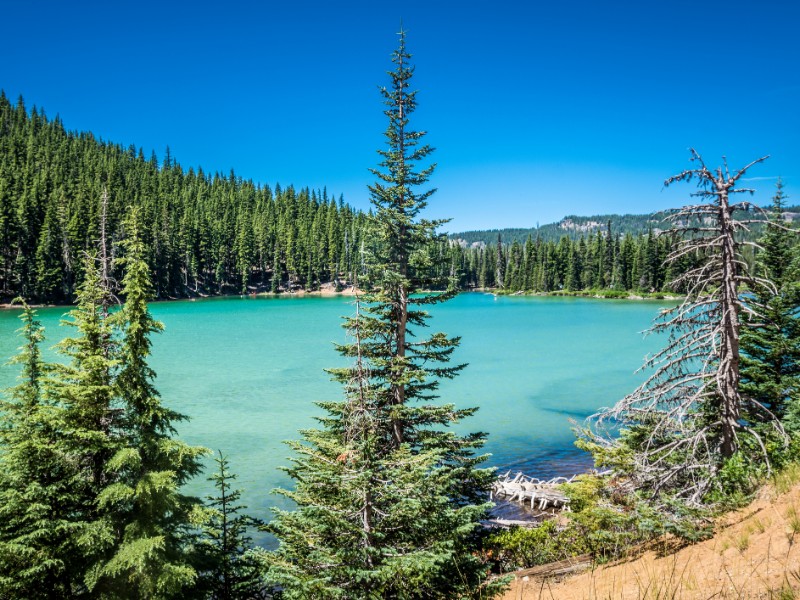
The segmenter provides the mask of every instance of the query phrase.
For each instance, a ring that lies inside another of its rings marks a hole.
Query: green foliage
[[[519,528],[490,535],[485,545],[490,556],[495,559],[502,570],[525,568],[590,553],[594,561],[604,562],[626,556],[639,551],[644,546],[669,533],[681,540],[692,542],[708,537],[712,533],[708,512],[691,510],[679,503],[663,510],[625,488],[621,482],[607,476],[585,475],[561,487],[570,499],[571,512],[562,514],[558,521],[547,521],[532,529]]]
[[[181,493],[179,487],[200,470],[199,458],[206,450],[193,447],[173,438],[173,422],[184,417],[163,406],[152,382],[155,374],[146,362],[150,352],[150,336],[164,327],[150,315],[147,304],[151,289],[137,209],[132,209],[125,223],[124,258],[125,273],[121,290],[126,302],[115,316],[121,335],[119,356],[120,368],[113,384],[124,408],[123,417],[114,424],[120,446],[109,460],[106,470],[111,482],[98,497],[104,511],[102,519],[115,534],[114,544],[93,567],[91,585],[97,594],[129,598],[174,598],[195,582],[197,575],[187,556],[186,549],[190,542],[191,514],[198,501]]]
[[[524,245],[515,239],[509,247],[500,240],[495,244],[463,246],[451,242],[450,270],[458,275],[459,288],[492,287],[503,293],[529,292],[572,295],[576,293],[607,298],[623,298],[633,294],[648,296],[669,289],[677,273],[662,264],[672,241],[668,237],[657,236],[651,232],[621,235],[609,228],[604,232],[599,230],[573,239],[565,234],[552,240],[535,234],[524,241]],[[691,266],[696,258],[688,256],[682,260],[685,266]]]
[[[764,463],[752,460],[753,453],[761,451],[753,444],[745,444],[742,449],[724,462],[717,474],[716,485],[709,495],[708,500],[710,504],[716,505],[722,510],[740,507],[752,500],[752,494],[764,480],[767,473]]]
[[[79,569],[80,554],[73,537],[81,530],[73,515],[79,500],[82,481],[77,465],[66,457],[61,432],[63,428],[63,411],[53,401],[48,377],[51,367],[42,361],[39,348],[43,338],[43,331],[34,310],[24,304],[22,335],[25,344],[12,362],[21,365],[20,383],[9,391],[2,403],[2,425],[0,429],[0,597],[27,598],[39,597],[43,589],[55,597],[68,597],[76,590],[73,569]]]
[[[578,448],[587,452],[593,457],[594,463],[597,468],[610,469],[625,473],[634,468],[634,456],[635,444],[625,442],[632,440],[641,427],[619,431],[620,444],[609,444],[593,435],[589,429],[581,427],[574,427],[573,430],[576,436],[575,444]]]
[[[652,538],[654,526],[636,510],[637,505],[632,498],[616,491],[607,478],[589,475],[578,478],[574,483],[562,485],[562,488],[570,499],[572,525],[580,531],[587,549],[597,561],[609,560],[621,556],[635,545]]]
[[[706,538],[712,533],[708,511],[692,509],[677,501],[667,506],[659,506],[626,488],[625,483],[610,476],[584,475],[572,482],[561,486],[570,499],[571,512],[569,518],[572,526],[576,528],[586,545],[587,550],[599,561],[611,560],[627,554],[642,545],[668,533],[690,542]]]
[[[96,202],[105,188],[108,192],[107,229],[109,246],[125,237],[123,222],[129,204],[140,209],[140,231],[155,297],[164,298],[209,294],[311,288],[339,277],[352,282],[358,265],[356,261],[363,236],[364,215],[328,195],[328,191],[263,186],[242,179],[234,173],[205,174],[202,169],[183,169],[170,155],[160,165],[154,156],[148,160],[140,150],[100,141],[92,134],[67,131],[59,119],[49,120],[41,110],[27,110],[22,100],[15,105],[0,91],[0,300],[19,295],[38,301],[65,304],[72,302],[76,282],[82,281],[84,265],[77,257],[96,248],[102,212]],[[122,273],[119,265],[111,275],[121,280]]]
[[[586,216],[574,215],[567,215],[560,222],[546,224],[529,228],[507,228],[499,230],[478,230],[455,233],[449,236],[453,239],[463,240],[468,245],[483,243],[488,244],[494,243],[499,235],[509,244],[517,242],[523,245],[528,238],[539,239],[545,242],[558,242],[563,238],[575,240],[603,231],[610,224],[613,230],[622,234],[635,236],[644,233],[656,226],[662,230],[667,228],[666,214],[662,212],[651,214],[610,214]]]
[[[744,416],[765,444],[770,461],[778,466],[793,458],[800,432],[800,341],[800,286],[798,282],[797,233],[785,229],[783,184],[778,181],[770,218],[773,226],[767,227],[762,238],[759,242],[763,249],[757,258],[758,275],[771,281],[775,289],[758,288],[754,298],[761,307],[755,315],[748,315],[743,324],[742,347],[741,390],[748,403]],[[764,415],[767,411],[779,419],[790,437],[789,441],[769,424],[764,422]]]
[[[551,519],[531,528],[516,527],[491,534],[484,543],[485,548],[499,565],[502,572],[506,572],[562,560],[586,553],[590,550],[583,532],[572,520],[566,526],[560,527]]]
[[[205,508],[200,511],[201,539],[197,546],[197,562],[201,572],[196,591],[211,600],[249,600],[262,597],[267,593],[261,575],[261,568],[257,553],[251,547],[251,539],[247,534],[248,529],[264,525],[259,521],[240,512],[248,507],[239,504],[242,491],[231,488],[237,476],[230,472],[227,458],[220,451],[215,460],[218,469],[207,479],[215,485],[216,495],[206,497]]]
[[[448,364],[458,340],[437,332],[425,337],[414,334],[428,323],[427,306],[452,298],[452,290],[435,294],[422,291],[448,287],[447,242],[434,232],[441,221],[427,221],[419,217],[433,191],[417,191],[433,171],[433,165],[417,170],[416,162],[424,160],[433,150],[420,142],[424,134],[408,129],[408,118],[416,106],[416,93],[408,90],[412,71],[402,32],[389,88],[383,90],[388,124],[380,168],[373,171],[379,181],[370,187],[375,211],[370,244],[361,255],[371,292],[357,303],[356,315],[345,323],[355,342],[339,347],[340,352],[354,361],[354,366],[331,371],[335,379],[344,385],[345,401],[320,403],[327,415],[319,420],[322,428],[302,431],[304,442],[290,444],[296,455],[287,471],[295,481],[295,489],[281,491],[298,506],[296,511],[278,511],[270,527],[282,544],[269,558],[271,579],[282,586],[285,598],[489,598],[505,584],[487,580],[487,568],[476,554],[478,524],[488,508],[484,497],[493,477],[491,470],[476,468],[485,459],[473,453],[483,445],[483,434],[459,436],[447,428],[475,411],[433,403],[440,380],[454,377],[464,366]]]
[[[103,286],[100,265],[93,254],[87,254],[84,263],[84,278],[78,289],[77,305],[62,323],[74,329],[76,336],[64,339],[58,346],[59,352],[70,359],[69,365],[59,365],[52,384],[53,393],[63,411],[63,422],[59,437],[66,459],[79,466],[79,477],[72,485],[76,498],[71,519],[82,528],[78,534],[81,562],[73,568],[70,576],[82,585],[92,586],[93,575],[83,575],[93,572],[96,564],[113,548],[114,538],[100,499],[109,485],[114,485],[113,479],[109,476],[108,463],[121,446],[121,440],[113,426],[117,395],[113,382],[118,363],[112,321],[109,315],[110,291]]]
[[[41,362],[39,346],[44,336],[32,310],[25,306],[22,331],[26,344],[15,361],[22,366],[21,381],[2,402],[3,424],[0,437],[0,596],[12,598],[44,597],[149,598],[182,597],[197,578],[186,551],[191,541],[189,516],[197,501],[182,495],[178,488],[199,470],[199,457],[204,451],[174,439],[173,421],[182,417],[162,406],[152,382],[154,374],[147,364],[150,347],[149,335],[162,328],[148,313],[149,270],[145,262],[136,210],[126,222],[125,256],[124,307],[113,313],[104,250],[99,258],[87,253],[76,306],[64,322],[76,332],[57,346],[69,363],[52,367]]]

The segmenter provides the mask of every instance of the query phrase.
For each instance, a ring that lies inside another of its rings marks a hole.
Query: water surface
[[[588,458],[574,447],[569,419],[581,420],[601,407],[612,404],[636,387],[642,376],[634,374],[645,354],[658,348],[658,340],[641,336],[664,302],[550,297],[496,297],[472,292],[432,309],[431,330],[463,337],[453,362],[470,364],[457,379],[441,383],[441,399],[461,407],[479,406],[477,415],[458,426],[461,431],[486,431],[489,435],[486,451],[492,454],[489,464],[505,469],[520,469],[537,476],[568,475],[588,467]],[[297,430],[313,426],[322,412],[313,402],[341,398],[341,390],[322,369],[345,364],[332,345],[347,342],[340,317],[355,312],[350,298],[303,297],[252,298],[248,297],[153,303],[151,312],[166,325],[163,333],[154,337],[152,364],[158,375],[156,384],[166,404],[191,418],[177,426],[183,440],[227,453],[253,516],[269,518],[269,507],[285,505],[283,499],[269,491],[292,483],[278,467],[288,464],[289,449],[281,442],[298,437]],[[19,326],[18,311],[0,310],[0,358],[10,357],[21,343],[13,333]],[[48,348],[67,333],[69,329],[57,326],[64,309],[39,309],[40,320],[45,324]],[[0,367],[0,388],[14,384],[15,370],[8,365]],[[211,486],[202,477],[191,484],[194,493],[205,494]]]

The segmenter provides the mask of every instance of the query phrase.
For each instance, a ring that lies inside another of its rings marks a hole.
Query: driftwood
[[[531,509],[547,510],[548,509],[569,511],[569,498],[557,487],[561,484],[572,482],[573,478],[558,477],[548,480],[542,480],[519,473],[513,476],[510,471],[493,483],[490,499],[500,498],[510,501],[515,501],[524,505],[529,505]]]
[[[520,527],[531,528],[539,526],[540,524],[539,520],[519,520],[496,518],[495,518],[482,521],[483,526],[487,528],[500,528],[507,529],[513,527]],[[544,514],[539,514],[533,515],[534,519],[548,516],[550,515]]]

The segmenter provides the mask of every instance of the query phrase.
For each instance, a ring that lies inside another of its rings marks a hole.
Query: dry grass
[[[713,538],[664,556],[650,551],[636,558],[600,567],[559,581],[517,578],[502,600],[747,600],[800,600],[800,543],[800,490],[800,466],[789,471],[778,476],[753,504],[720,520],[717,535]]]

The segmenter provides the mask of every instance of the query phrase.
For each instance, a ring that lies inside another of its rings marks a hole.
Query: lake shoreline
[[[482,293],[496,296],[555,297],[571,297],[590,298],[604,300],[630,300],[634,301],[649,300],[682,300],[684,296],[664,292],[648,293],[621,292],[613,290],[599,290],[536,292],[524,291],[507,291],[497,288],[475,288],[461,291],[458,293]],[[351,286],[345,286],[341,291],[336,291],[333,284],[323,284],[321,289],[311,291],[303,289],[282,291],[277,293],[263,291],[247,293],[198,294],[194,296],[160,298],[151,302],[189,301],[198,299],[215,298],[247,297],[260,298],[270,297],[279,298],[304,297],[352,297],[366,292]],[[44,308],[71,307],[75,304],[28,304],[32,308]],[[7,310],[20,309],[21,305],[17,303],[0,303],[0,310]]]
[[[279,298],[302,297],[351,297],[365,292],[352,286],[346,286],[340,291],[335,290],[333,284],[323,284],[320,290],[309,291],[304,289],[296,290],[287,290],[276,293],[262,291],[258,292],[209,294],[201,293],[178,297],[172,297],[153,299],[148,302],[154,303],[184,301],[190,301],[200,299],[217,298],[272,297]],[[28,304],[32,308],[47,308],[70,307],[75,304]],[[0,310],[20,309],[22,304],[8,302],[0,303]]]
[[[511,291],[499,290],[495,288],[477,288],[473,291],[481,291],[497,296],[513,297],[518,296],[549,297],[565,297],[588,298],[607,300],[632,300],[636,301],[647,300],[681,300],[686,297],[682,295],[666,292],[657,292],[639,293],[628,291],[606,290],[555,291],[547,292],[517,291]]]

